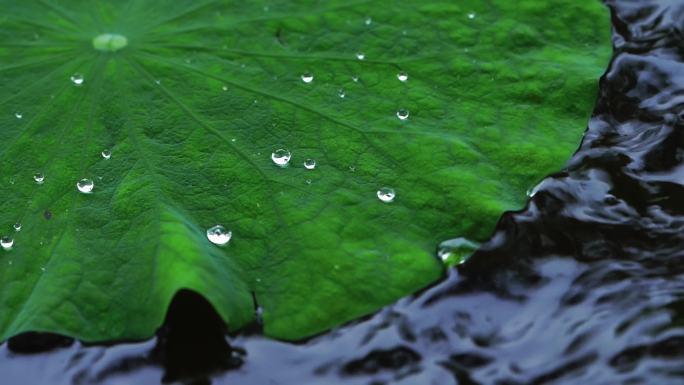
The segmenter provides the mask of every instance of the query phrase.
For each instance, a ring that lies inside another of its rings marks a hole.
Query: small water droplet
[[[6,236],[2,236],[4,237],[0,238],[0,246],[5,250],[11,250],[14,244],[14,240],[10,237]]]
[[[45,273],[46,269],[44,266],[40,268],[43,273],[44,271]]]
[[[396,116],[401,120],[407,120],[409,116],[409,111],[405,109],[401,109],[397,111]]]
[[[372,23],[372,19],[371,17],[367,17],[364,22],[366,26],[367,25],[371,25]]]
[[[469,12],[467,16],[470,19],[474,19],[476,17],[476,13],[474,12]]]
[[[160,85],[161,84],[161,80],[154,80],[154,81],[156,85]]]
[[[87,194],[91,193],[94,187],[94,182],[90,179],[85,178],[80,180],[77,183],[77,187],[78,191],[82,193]]]
[[[107,160],[111,158],[111,154],[112,156],[111,150],[107,149],[106,149],[102,151],[101,154],[102,157]]]
[[[36,183],[39,184],[39,185],[44,183],[45,175],[41,173],[37,173],[35,174],[34,174],[33,178]]]
[[[22,224],[20,222],[16,222],[13,226],[14,230],[17,232],[21,231],[22,228]]]
[[[312,180],[310,179],[306,179],[305,182],[307,185],[311,185],[312,184]]]
[[[23,114],[21,112],[17,112],[14,114],[17,119],[21,119],[23,118]]]
[[[352,165],[351,165],[348,167],[351,172],[355,172],[356,171],[356,167]]]
[[[357,82],[359,81],[359,77],[355,75],[353,76],[352,77],[353,82]]]
[[[217,245],[221,246],[226,244],[230,241],[232,236],[232,232],[228,230],[222,225],[216,225],[206,230],[206,235],[209,241]]]
[[[70,78],[71,82],[78,86],[82,85],[84,82],[84,78],[83,74],[79,73],[74,73]]]
[[[382,202],[387,203],[391,202],[395,199],[396,195],[394,189],[387,187],[383,187],[377,191],[377,196]]]
[[[222,88],[223,91],[227,91],[228,89],[229,88],[225,85],[223,85]]]
[[[399,72],[397,75],[398,80],[402,82],[406,82],[408,79],[408,75],[407,73],[402,71],[403,72]]]
[[[437,257],[444,262],[448,262],[450,260],[455,264],[459,264],[464,262],[479,248],[479,244],[463,237],[460,237],[448,240],[440,243],[437,249]]]
[[[304,163],[304,167],[309,170],[313,170],[316,166],[316,161],[313,159],[306,159],[306,161]]]
[[[345,98],[346,96],[345,90],[343,89],[339,89],[338,92],[339,97],[341,98]]]
[[[271,158],[273,162],[277,165],[281,167],[286,167],[288,164],[291,158],[291,152],[285,149],[277,149],[271,154]]]
[[[364,60],[365,58],[365,54],[362,52],[357,52],[356,54],[356,58],[359,60]]]
[[[301,75],[301,78],[304,83],[310,83],[313,81],[314,77],[312,73],[308,73],[308,72]]]

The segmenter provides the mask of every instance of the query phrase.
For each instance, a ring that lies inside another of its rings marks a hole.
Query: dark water
[[[684,376],[684,1],[612,1],[607,2],[612,14],[615,54],[600,84],[600,95],[581,147],[563,171],[544,180],[524,211],[504,214],[493,237],[468,263],[451,272],[445,281],[415,297],[405,299],[369,318],[298,345],[266,340],[256,332],[225,338],[221,321],[202,299],[189,292],[177,297],[157,338],[148,342],[87,347],[62,337],[47,335],[23,335],[0,347],[0,384],[157,384],[162,380],[193,384],[551,384],[683,384]]]

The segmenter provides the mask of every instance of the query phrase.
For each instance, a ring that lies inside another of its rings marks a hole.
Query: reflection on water
[[[680,1],[612,1],[608,1],[613,17],[615,55],[601,83],[599,99],[580,150],[563,171],[546,179],[522,212],[505,214],[492,239],[441,283],[414,297],[405,299],[371,317],[297,345],[271,341],[253,332],[225,338],[222,324],[206,302],[189,292],[179,296],[172,306],[168,320],[156,339],[146,342],[87,347],[62,337],[39,335],[21,336],[0,347],[0,369],[3,384],[149,384],[178,381],[191,384],[570,384],[671,384],[684,382],[684,122],[684,4]]]

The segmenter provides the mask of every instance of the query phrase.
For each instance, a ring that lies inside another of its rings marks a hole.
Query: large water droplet
[[[312,73],[308,73],[308,72],[301,75],[301,78],[304,83],[310,83],[313,81],[314,77]]]
[[[20,112],[15,112],[15,114],[14,114],[17,119],[21,119],[23,118],[23,114]]]
[[[365,58],[365,54],[362,52],[357,52],[356,54],[356,58],[359,60],[364,60]]]
[[[286,167],[288,164],[291,158],[291,152],[285,149],[277,149],[271,154],[271,158],[273,162],[277,165],[281,167]]]
[[[112,154],[111,151],[112,150],[106,149],[101,152],[101,156],[105,159],[110,159]]]
[[[206,233],[208,240],[213,243],[220,246],[227,244],[231,240],[232,232],[228,230],[222,225],[216,225],[206,230]]]
[[[452,239],[439,243],[437,250],[437,257],[444,262],[453,265],[463,263],[479,248],[479,244],[463,237]]]
[[[382,202],[387,203],[391,202],[395,199],[396,195],[395,190],[391,188],[387,187],[383,187],[377,191],[377,196]]]
[[[94,182],[90,179],[85,178],[80,180],[77,183],[77,187],[78,191],[82,193],[87,194],[91,193],[94,187]]]
[[[405,109],[401,109],[397,111],[396,116],[401,120],[407,120],[409,116],[409,111]]]
[[[399,72],[397,75],[398,80],[402,82],[406,82],[408,79],[408,75],[407,73],[402,71],[403,72]]]
[[[304,167],[309,170],[313,170],[316,166],[316,161],[313,159],[306,159],[306,161],[304,163]]]
[[[44,174],[40,173],[35,173],[33,177],[34,181],[38,184],[43,184],[44,182],[45,177]]]
[[[79,86],[83,84],[84,82],[84,78],[83,74],[79,73],[74,73],[70,78],[70,79],[75,85]]]
[[[1,247],[5,250],[9,250],[13,247],[14,243],[14,241],[11,237],[5,236],[4,236],[0,238],[0,247]]]

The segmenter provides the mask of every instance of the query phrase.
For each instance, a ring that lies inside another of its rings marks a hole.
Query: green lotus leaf
[[[609,56],[609,13],[598,1],[542,0],[260,1],[166,0],[90,1],[63,0],[19,1],[0,0],[0,233],[3,237],[0,253],[0,341],[25,331],[48,331],[91,341],[146,338],[161,324],[170,301],[180,289],[190,289],[207,298],[233,331],[256,321],[258,304],[267,336],[291,340],[304,338],[374,311],[439,279],[445,267],[435,253],[438,242],[459,236],[472,241],[486,241],[502,212],[523,207],[526,191],[548,173],[560,169],[580,141],[597,92],[597,83]]]

